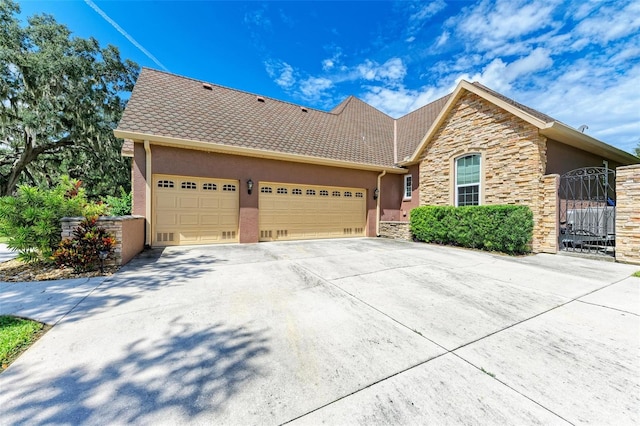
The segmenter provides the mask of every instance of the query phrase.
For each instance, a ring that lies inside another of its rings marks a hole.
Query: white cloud
[[[398,118],[423,106],[445,95],[451,91],[447,88],[437,88],[429,87],[418,90],[407,89],[404,85],[394,88],[373,86],[369,86],[366,93],[362,95],[364,101],[394,118]]]
[[[598,44],[604,44],[638,32],[640,28],[640,2],[632,2],[623,7],[617,5],[613,7],[601,7],[591,16],[581,21],[575,28],[576,33],[583,36],[592,42]]]
[[[444,31],[437,39],[435,45],[436,47],[440,47],[446,43],[449,40],[450,34],[448,31]]]
[[[391,58],[381,65],[374,61],[368,60],[356,67],[357,72],[360,78],[371,81],[385,81],[389,83],[400,81],[406,76],[407,69],[401,58]]]
[[[333,87],[333,82],[327,78],[317,77],[310,77],[300,82],[300,91],[303,97],[307,100],[316,100],[320,98],[324,95],[325,91],[332,87]]]
[[[463,75],[462,78],[473,81],[477,81],[495,90],[506,94],[510,91],[512,83],[521,77],[530,80],[533,73],[549,68],[554,63],[546,49],[539,48],[532,51],[528,56],[522,57],[510,63],[505,63],[502,59],[497,58],[484,67],[481,73],[477,73],[470,77]]]
[[[477,50],[490,50],[503,47],[507,44],[524,36],[532,34],[543,29],[555,26],[552,13],[554,9],[553,3],[539,1],[530,3],[524,0],[499,0],[495,2],[484,0],[476,6],[465,9],[461,17],[452,20],[448,25],[455,25],[461,39],[466,41],[468,45]]]
[[[296,83],[296,79],[294,74],[294,70],[292,66],[285,62],[272,60],[269,60],[264,63],[266,70],[268,74],[274,81],[277,84],[281,87],[287,89],[292,87]]]
[[[410,5],[411,9],[417,5],[418,9],[412,12],[410,16],[409,16],[407,32],[412,35],[420,31],[428,20],[446,7],[446,2],[443,0],[435,0],[425,3],[421,2],[417,2]]]

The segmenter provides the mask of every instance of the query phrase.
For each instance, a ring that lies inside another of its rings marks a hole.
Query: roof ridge
[[[326,114],[331,113],[315,108],[306,106],[264,95],[219,84],[200,79],[185,76],[162,70],[160,70],[148,67],[142,67],[142,69],[158,73],[165,74],[178,78],[204,84],[208,84],[214,87],[234,92],[263,98],[267,100],[289,105],[300,108],[303,108]]]
[[[524,112],[548,123],[551,122],[562,122],[536,109],[522,103],[514,99],[492,89],[488,87],[477,81],[470,83],[491,95],[496,97],[508,103]]]

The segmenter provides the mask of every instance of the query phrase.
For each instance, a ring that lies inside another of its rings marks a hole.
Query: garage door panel
[[[185,197],[179,197],[178,202],[178,204],[179,208],[184,209],[196,209],[199,207],[198,198],[197,196],[189,196]]]
[[[152,243],[157,246],[195,244],[206,244],[226,242],[237,242],[237,237],[239,210],[238,181],[219,179],[174,176],[168,175],[154,175],[153,200],[153,215],[152,222],[154,239]]]
[[[329,187],[306,185],[296,185],[266,182],[261,182],[259,190],[259,213],[260,241],[329,238],[363,236],[366,220],[366,202],[364,196],[365,191],[361,188]],[[355,198],[358,193],[363,196]]]
[[[199,215],[197,214],[180,214],[179,217],[179,221],[178,225],[181,226],[189,226],[198,225],[199,219]]]

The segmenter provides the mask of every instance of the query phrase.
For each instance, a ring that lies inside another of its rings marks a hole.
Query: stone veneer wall
[[[382,237],[395,239],[402,240],[411,240],[412,237],[409,226],[409,222],[403,221],[381,221],[379,229],[380,235]]]
[[[615,256],[617,261],[629,263],[640,264],[640,165],[617,167],[616,174],[616,247]]]
[[[103,216],[98,218],[98,225],[104,228],[115,236],[116,242],[113,253],[110,258],[105,261],[105,265],[123,265],[127,263],[136,255],[144,249],[144,232],[145,224],[144,217],[140,216]],[[82,217],[66,217],[61,219],[62,232],[61,233],[62,239],[68,239],[72,237],[74,230],[84,218]]]
[[[538,251],[546,253],[557,253],[558,249],[559,231],[559,212],[558,193],[560,181],[560,175],[555,174],[542,176],[542,185],[539,202],[540,208],[540,217],[538,230],[539,238],[539,244]]]
[[[476,95],[468,91],[456,101],[443,123],[421,155],[420,160],[420,205],[454,205],[454,159],[466,154],[480,153],[482,157],[481,164],[481,204],[514,204],[527,205],[532,209],[534,217],[534,228],[532,246],[533,252],[548,251],[548,233],[542,191],[545,185],[542,179],[546,165],[546,138],[538,133],[538,128]]]

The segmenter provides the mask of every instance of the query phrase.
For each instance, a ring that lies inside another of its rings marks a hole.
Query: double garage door
[[[366,191],[361,188],[352,188],[302,185],[261,182],[259,186],[259,213],[260,241],[353,237],[365,235],[366,215]]]
[[[239,181],[232,180],[188,177],[155,174],[153,181],[153,246],[225,243],[238,241],[239,196]],[[260,182],[252,196],[259,196],[259,223],[260,241],[289,240],[364,236],[366,221],[366,191],[361,188],[332,187]]]

